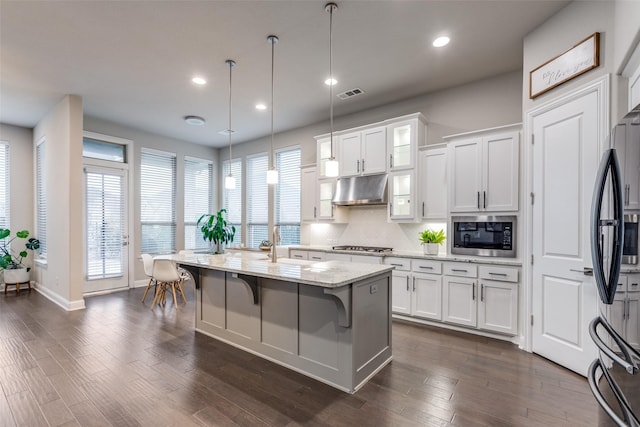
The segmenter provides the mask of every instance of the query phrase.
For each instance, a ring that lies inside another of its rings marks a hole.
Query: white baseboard
[[[86,308],[84,299],[70,301],[64,298],[47,288],[39,285],[38,283],[36,282],[34,287],[32,283],[32,286],[35,290],[60,307],[67,311],[74,311],[84,309]]]

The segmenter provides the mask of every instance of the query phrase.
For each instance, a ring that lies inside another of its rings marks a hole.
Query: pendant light
[[[339,164],[333,153],[333,86],[337,83],[333,76],[332,67],[333,58],[332,41],[332,21],[333,13],[338,7],[336,3],[329,2],[325,6],[325,10],[329,13],[330,17],[329,40],[330,53],[329,56],[329,77],[327,81],[330,89],[330,156],[325,165],[325,175],[328,177],[337,177],[339,174]]]
[[[232,120],[232,67],[236,65],[235,61],[229,59],[224,62],[229,66],[229,116],[227,134],[228,132],[229,150],[229,175],[225,177],[225,189],[236,189],[236,182],[235,177],[232,176],[231,168],[232,168],[231,162],[232,158],[232,135],[233,131],[231,126]]]
[[[266,178],[267,184],[278,184],[278,172],[275,167],[274,156],[274,149],[273,145],[274,139],[274,50],[275,46],[279,41],[278,37],[274,35],[267,36],[267,40],[271,45],[271,144],[269,161],[270,163],[270,168],[267,172]]]

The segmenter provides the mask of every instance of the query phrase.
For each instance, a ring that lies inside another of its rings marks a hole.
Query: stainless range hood
[[[379,174],[375,175],[360,176],[337,179],[336,190],[332,201],[334,205],[345,206],[368,205],[379,205],[387,203],[387,186],[388,174]]]

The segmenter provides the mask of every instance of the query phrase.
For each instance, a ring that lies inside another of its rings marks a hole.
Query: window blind
[[[176,154],[152,150],[142,148],[141,154],[140,177],[140,205],[141,235],[141,247],[142,253],[154,254],[175,252],[175,235],[176,225],[175,202],[176,178]]]
[[[301,159],[301,150],[297,146],[296,148],[279,151],[275,153],[275,165],[279,173],[279,183],[275,188],[275,222],[279,227],[281,238],[281,245],[300,244],[300,203],[301,181],[300,165]]]
[[[227,221],[229,225],[233,225],[236,229],[234,238],[234,242],[238,243],[243,241],[242,236],[242,213],[243,209],[242,202],[242,163],[240,159],[230,161],[225,161],[223,164],[223,176],[221,182],[224,183],[224,177],[228,176],[230,171],[235,179],[236,183],[235,189],[224,189],[223,196],[223,207],[227,212]]]
[[[123,237],[126,233],[125,214],[125,199],[124,176],[120,174],[108,173],[86,170],[85,174],[87,242],[86,261],[87,280],[94,280],[122,276],[124,264]]]
[[[201,215],[211,213],[213,208],[212,186],[213,170],[212,162],[207,160],[191,158],[185,158],[184,167],[184,221],[185,233],[184,249],[208,249],[209,243],[202,238],[202,234],[196,224]]]
[[[9,187],[10,183],[9,176],[9,145],[5,142],[0,142],[0,228],[10,228],[10,194]]]
[[[247,157],[247,182],[246,186],[247,214],[246,222],[247,224],[247,246],[253,248],[257,248],[262,240],[270,240],[268,229],[268,185],[266,182],[266,174],[268,167],[268,154]]]
[[[46,166],[45,162],[46,156],[46,143],[43,139],[36,147],[36,216],[37,238],[39,239],[40,245],[38,251],[40,259],[46,259],[47,255],[47,205],[46,182]]]

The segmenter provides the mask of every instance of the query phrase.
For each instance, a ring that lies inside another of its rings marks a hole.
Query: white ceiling
[[[224,60],[233,58],[238,64],[233,69],[233,114],[234,144],[270,134],[270,111],[258,111],[253,107],[257,101],[270,102],[270,69],[271,47],[265,38],[272,33],[281,38],[275,49],[275,132],[329,120],[329,88],[322,83],[329,73],[329,14],[324,10],[325,1],[306,0],[288,1],[0,1],[0,122],[32,128],[65,94],[82,95],[85,114],[165,136],[212,146],[224,146],[228,138],[217,133],[228,126],[228,68]],[[343,0],[334,14],[334,74],[339,81],[335,93],[358,87],[366,93],[349,100],[334,99],[335,117],[521,68],[523,37],[568,3],[564,0],[456,1],[361,1]],[[184,124],[184,115],[200,115],[208,121],[200,128]],[[432,39],[444,33],[453,39],[447,48],[432,48]],[[196,73],[210,80],[205,87],[196,87],[190,80]]]

